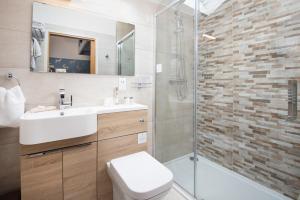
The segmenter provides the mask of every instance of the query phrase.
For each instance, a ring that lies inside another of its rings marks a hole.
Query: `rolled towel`
[[[20,118],[24,113],[25,109],[25,98],[21,89],[20,86],[16,86],[10,89],[6,89],[2,87],[0,87],[0,127],[17,127],[19,126]]]
[[[40,105],[36,107],[31,109],[29,112],[34,113],[43,112],[47,111],[56,110],[56,106],[40,106]]]

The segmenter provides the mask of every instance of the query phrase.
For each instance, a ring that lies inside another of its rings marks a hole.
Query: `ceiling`
[[[226,0],[199,0],[199,6],[200,12],[206,15],[209,15],[215,12]],[[194,9],[195,5],[195,0],[185,0],[184,4]],[[149,0],[156,3],[157,3],[166,5],[172,2],[171,0]]]

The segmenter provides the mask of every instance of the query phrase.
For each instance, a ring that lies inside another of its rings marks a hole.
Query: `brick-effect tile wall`
[[[198,113],[198,153],[230,169],[294,199],[298,197],[300,190],[300,112],[297,120],[293,121],[287,120],[288,108],[288,80],[298,80],[300,85],[300,0],[227,0],[214,14],[207,16],[201,16],[200,21],[201,36],[204,32],[218,38],[214,41],[200,36],[199,46],[200,50],[200,64],[198,68],[199,78],[197,89],[198,101],[197,105]],[[298,93],[298,108],[300,104],[300,87]]]

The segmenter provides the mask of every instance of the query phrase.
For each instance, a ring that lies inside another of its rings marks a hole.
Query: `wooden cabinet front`
[[[32,156],[21,156],[21,185],[22,189],[21,192],[21,196],[22,200],[63,200],[62,165],[62,153],[63,152],[59,151],[54,152]]]
[[[97,198],[96,180],[97,152],[97,143],[89,143],[84,145],[73,147],[74,148],[69,148],[63,151],[63,182],[64,200],[96,200]]]
[[[135,133],[147,132],[147,110],[139,110],[137,111],[120,112],[114,113],[102,114],[98,116],[98,140],[100,140],[118,137]]]
[[[106,163],[111,160],[119,157],[141,151],[147,151],[147,143],[138,144],[138,134],[133,134],[131,135],[125,136],[104,140],[98,142],[98,183],[97,188],[98,186],[98,200],[112,200],[112,184],[108,174],[107,175],[107,170]]]

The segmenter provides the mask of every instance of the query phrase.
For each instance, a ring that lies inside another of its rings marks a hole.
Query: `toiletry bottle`
[[[117,104],[115,105],[119,104],[119,88],[117,87],[115,87],[113,93],[113,98],[114,104]]]
[[[131,96],[130,98],[129,96],[129,104],[134,104],[134,100],[132,99],[135,99]]]
[[[129,98],[126,96],[124,96],[124,104],[129,104]]]

